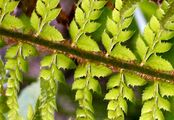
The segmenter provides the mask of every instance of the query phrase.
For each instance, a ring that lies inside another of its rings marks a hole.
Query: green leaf
[[[112,42],[112,40],[106,32],[105,30],[102,35],[102,42],[104,46],[107,51],[110,51],[110,47]]]
[[[100,24],[95,22],[88,22],[85,27],[84,30],[84,32],[91,33],[97,30],[100,26]]]
[[[134,102],[134,93],[132,89],[124,85],[123,92],[123,94],[124,98],[125,98],[130,101],[133,102]]]
[[[164,26],[166,29],[171,30],[173,31],[174,29],[174,23],[171,21],[167,21],[165,25]]]
[[[42,69],[40,72],[39,78],[43,78],[45,80],[49,80],[50,79],[52,75],[50,74],[52,74],[50,70]]]
[[[8,88],[6,91],[6,96],[13,96],[14,92],[13,88]]]
[[[46,11],[46,7],[44,3],[40,0],[38,0],[36,4],[36,9],[37,13],[43,17],[45,16]]]
[[[49,5],[48,8],[51,9],[56,8],[60,1],[61,0],[47,0],[49,1]]]
[[[160,83],[160,88],[159,86],[160,90],[160,94],[163,96],[161,97],[168,96],[166,97],[170,96],[174,96],[174,85],[169,83]]]
[[[8,1],[5,11],[5,13],[10,13],[10,12],[14,11],[17,6],[19,2],[20,1],[10,1],[9,3]]]
[[[151,67],[157,70],[160,70],[169,71],[173,70],[173,68],[171,64],[169,62],[162,58],[158,56],[154,55],[153,55],[147,60],[148,61],[144,64]]]
[[[156,10],[156,12],[155,16],[160,20],[164,17],[165,13],[163,9],[159,8]]]
[[[161,34],[160,39],[163,40],[168,40],[174,37],[174,31],[163,31]]]
[[[132,16],[136,7],[134,6],[133,6],[127,10],[123,13],[123,18],[126,18]]]
[[[113,101],[109,101],[107,108],[107,110],[111,110],[115,111],[118,106],[118,101],[112,100]]]
[[[76,90],[80,89],[84,89],[86,84],[86,80],[84,79],[77,79],[73,82],[72,87],[73,90],[78,89]]]
[[[143,101],[150,100],[148,99],[154,98],[155,94],[154,95],[155,89],[155,88],[154,84],[151,85],[145,88],[144,92],[143,90],[142,101]]]
[[[82,90],[77,90],[75,97],[76,102],[78,100],[80,100],[84,98],[84,94]]]
[[[85,19],[85,15],[82,10],[81,8],[77,7],[75,13],[75,19],[80,26],[82,26],[83,23]]]
[[[19,29],[23,27],[23,24],[21,20],[14,16],[12,16],[9,14],[7,14],[4,18],[1,25],[3,25],[1,26],[7,29]]]
[[[68,69],[72,69],[76,68],[76,65],[73,60],[72,60],[66,56],[62,54],[57,54],[57,64],[58,68]]]
[[[93,9],[100,9],[104,7],[107,2],[108,1],[95,1],[94,4]]]
[[[161,42],[159,43],[157,43],[154,50],[156,53],[163,53],[169,51],[171,49],[172,45],[171,43],[166,43],[162,42],[164,43]]]
[[[27,120],[29,120],[33,118],[34,113],[33,109],[31,105],[29,105],[28,108],[27,116]]]
[[[0,0],[0,8],[2,8],[4,3],[4,0]]]
[[[77,109],[76,112],[76,116],[77,120],[94,120],[95,119],[92,113],[89,111],[81,109]]]
[[[92,103],[92,95],[90,91],[90,89],[89,91],[86,87],[83,91],[84,99],[85,100],[89,102],[90,103]]]
[[[17,61],[14,59],[8,59],[5,65],[5,67],[6,69],[15,70],[17,66]]]
[[[159,96],[158,97],[158,107],[161,109],[168,111],[170,111],[170,102],[167,100]]]
[[[155,116],[155,119],[160,120],[165,120],[164,116],[161,110],[157,109],[154,116]]]
[[[41,78],[39,78],[40,82],[40,88],[42,88],[49,89],[50,85],[48,81],[52,79],[48,78],[50,79],[46,80],[42,77],[38,76]],[[45,77],[47,77],[46,75]],[[45,100],[44,99],[44,101],[45,101]]]
[[[74,76],[75,80],[76,78],[85,77],[87,74],[87,66],[85,65],[80,65],[76,68]]]
[[[86,117],[86,112],[85,111],[81,109],[77,109],[76,112],[76,118],[84,118]],[[78,120],[80,119],[76,119]]]
[[[13,101],[12,97],[10,97],[8,98],[6,103],[8,104],[6,105],[12,105],[13,106],[14,99]],[[10,89],[9,92],[13,90],[11,89]]]
[[[133,18],[132,16],[128,18],[126,18],[124,19],[122,25],[122,29],[125,29],[129,27],[132,22]]]
[[[140,118],[140,120],[152,120],[153,119],[153,115],[150,111],[149,113],[142,114]]]
[[[8,82],[8,88],[13,88],[15,85],[15,81],[13,79],[9,79]]]
[[[55,80],[61,83],[65,84],[66,83],[65,80],[64,74],[62,73],[63,72],[58,69],[57,68],[55,65],[52,65],[52,72],[54,80]]]
[[[28,70],[28,62],[24,60],[24,58],[20,56],[17,58],[17,60],[19,69],[24,72],[27,72]]]
[[[7,102],[7,97],[5,96],[1,96],[0,99],[0,107],[1,105],[0,110],[0,114],[2,113],[6,113],[10,110],[9,109],[6,102]],[[5,118],[5,116],[4,119],[1,120],[7,120]],[[3,117],[0,116],[1,119],[2,117],[3,119]]]
[[[114,89],[116,88],[109,90],[110,91],[106,94],[104,99],[107,100],[116,100],[118,98],[119,94],[119,89]]]
[[[70,25],[69,32],[71,36],[73,42],[75,42],[76,36],[78,34],[78,30],[79,30],[77,25],[75,21],[73,19]]]
[[[37,53],[37,51],[35,47],[31,45],[27,44],[23,44],[22,47],[22,53],[24,58],[31,56],[35,56]]]
[[[107,89],[110,89],[120,85],[121,79],[120,77],[122,76],[119,74],[115,74],[117,75],[113,75],[109,80],[107,83]]]
[[[125,112],[123,113],[127,113],[128,106],[126,100],[121,97],[120,96],[118,103],[119,101],[119,104],[120,108]]]
[[[31,17],[31,21],[30,19],[32,27],[37,31],[39,31],[40,19],[37,15],[35,11],[33,11]]]
[[[112,72],[110,69],[103,65],[99,65],[91,64],[91,71],[92,77],[99,77],[97,78],[101,77],[105,77],[111,74]]]
[[[116,23],[120,22],[120,12],[116,9],[115,8],[112,12],[112,18]]]
[[[90,0],[83,0],[82,4],[81,5],[83,9],[85,12],[86,13],[88,13],[89,12],[91,7],[90,4]]]
[[[128,73],[129,72],[124,72],[125,78],[127,85],[130,85],[134,87],[135,86],[141,86],[146,84],[146,80],[145,80],[142,78],[134,74]]]
[[[134,54],[127,48],[126,47],[119,44],[117,44],[113,49],[111,53],[111,56],[122,59],[127,60],[135,60],[136,59]]]
[[[166,11],[167,11],[170,6],[169,2],[167,1],[163,1],[161,5],[161,8]]]
[[[141,59],[142,60],[143,60],[147,52],[148,48],[141,37],[142,36],[138,36],[138,37],[135,42],[136,46],[136,48],[137,52]],[[141,46],[141,47],[140,48],[140,46]]]
[[[98,10],[94,10],[96,11],[92,11],[89,18],[91,20],[95,20],[99,18],[102,12]]]
[[[57,29],[52,26],[48,25],[45,25],[43,28],[41,33],[40,34],[41,37],[48,40],[55,41],[62,41],[63,40],[63,36],[61,34]]]
[[[18,52],[18,45],[15,45],[11,47],[7,50],[5,57],[6,58],[15,58]]]
[[[95,78],[90,78],[89,81],[89,89],[92,90],[94,91],[92,92],[96,92],[96,93],[101,95],[102,94],[101,87],[98,81],[99,80],[93,79]]]
[[[154,100],[150,100],[146,102],[145,102],[142,108],[141,113],[142,114],[143,114],[147,113],[152,112],[153,108],[154,106],[155,108],[155,104]]]
[[[113,119],[117,118],[117,114],[116,111],[108,111],[108,117],[109,119]]]
[[[115,0],[115,4],[116,8],[120,11],[122,8],[123,4],[122,0]]]
[[[132,37],[133,33],[133,31],[121,31],[120,34],[119,34],[117,39],[115,40],[119,42],[124,42],[128,40]]]
[[[89,51],[100,51],[98,45],[94,40],[89,37],[91,36],[86,36],[84,33],[79,39],[77,45],[78,47],[84,50]]]
[[[114,36],[118,34],[118,29],[117,25],[113,20],[108,17],[106,25],[107,30],[111,33],[112,33],[113,37]]]
[[[20,72],[18,68],[15,70],[17,80],[21,82],[23,80],[23,76],[21,72]]]
[[[155,16],[152,16],[150,20],[150,24],[149,22],[151,28],[154,32],[158,32],[160,29],[160,24],[158,20]]]
[[[116,116],[118,117],[115,117],[119,120],[124,120],[124,114],[123,110],[119,107],[118,107],[115,112],[116,112]]]
[[[145,28],[144,33],[144,35],[145,41],[148,46],[152,46],[154,38],[155,38],[155,34],[150,28],[148,24]]]
[[[45,21],[48,22],[54,20],[59,14],[61,10],[62,9],[54,9],[50,11],[49,11]]]
[[[42,67],[50,66],[52,64],[53,60],[53,55],[49,55],[47,56],[46,56],[42,59],[41,64]]]

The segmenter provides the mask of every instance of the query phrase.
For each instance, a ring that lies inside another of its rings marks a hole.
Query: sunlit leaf
[[[40,36],[44,38],[45,39],[47,39],[53,41],[62,41],[63,40],[63,36],[61,34],[57,29],[52,26],[48,25],[46,25],[45,27],[44,25],[44,29],[43,27],[41,34],[40,32]]]
[[[146,65],[158,70],[163,70],[168,71],[173,70],[173,68],[171,64],[166,60],[158,56],[154,55],[152,55],[148,60],[145,65]]]
[[[94,78],[94,76],[99,77],[105,77],[111,74],[112,72],[110,69],[103,65],[98,65],[92,64],[91,67],[91,73]]]
[[[82,49],[88,51],[99,51],[99,48],[97,43],[92,39],[90,37],[83,34],[78,41],[77,46]]]

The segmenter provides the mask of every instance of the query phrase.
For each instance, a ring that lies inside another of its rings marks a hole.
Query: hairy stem
[[[140,64],[130,61],[126,61],[119,59],[118,59],[111,57],[105,56],[105,54],[103,53],[90,52],[79,49],[80,48],[73,47],[69,44],[57,43],[46,40],[38,37],[34,37],[30,35],[24,34],[17,32],[12,31],[4,29],[5,28],[0,28],[0,34],[5,36],[7,37],[11,37],[18,41],[20,41],[24,43],[28,43],[36,45],[40,45],[58,52],[61,52],[69,54],[73,56],[75,57],[73,58],[80,58],[85,61],[87,58],[87,60],[99,63],[101,63],[105,64],[111,68],[115,69],[124,69],[132,73],[138,74],[139,75],[144,78],[148,80],[156,80],[174,83],[174,73],[173,75],[171,70],[171,72],[163,71],[157,71],[153,69],[145,67],[140,66]]]

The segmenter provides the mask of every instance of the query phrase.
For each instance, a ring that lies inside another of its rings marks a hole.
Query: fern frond
[[[107,55],[110,55],[114,57],[123,59],[128,60],[134,60],[136,59],[133,53],[127,48],[120,43],[122,43],[130,39],[132,36],[134,32],[130,30],[128,30],[128,28],[130,25],[133,19],[133,14],[136,7],[136,5],[135,7],[137,1],[130,0],[128,1],[119,0],[115,0],[115,6],[112,12],[112,17],[110,18],[108,17],[106,24],[106,30],[103,32],[102,37],[102,42],[107,52]]]
[[[59,3],[59,0],[38,0],[36,4],[36,8],[33,12],[31,16],[31,24],[35,31],[36,31],[35,36],[41,36],[43,38],[53,41],[59,41],[63,40],[63,38],[61,34],[57,29],[52,26],[50,26],[50,22],[54,20],[58,15],[59,14],[61,9],[60,8],[56,8]]]
[[[76,112],[76,119],[78,120],[82,119],[95,120],[94,115],[94,109],[92,103],[92,93],[90,90],[97,93],[97,94],[101,94],[101,88],[99,82],[93,77],[104,77],[109,75],[110,73],[111,75],[111,70],[106,67],[102,65],[97,66],[97,65],[89,63],[85,64],[87,65],[79,65],[76,70],[75,72],[74,79],[75,79],[73,83],[72,88],[73,90],[77,90],[75,97],[75,100],[79,102],[79,107]],[[102,72],[99,71],[102,69]]]
[[[100,26],[100,24],[95,21],[100,17],[100,16],[102,12],[102,10],[101,10],[105,5],[107,1],[103,0],[83,0],[79,6],[77,6],[75,13],[75,19],[71,22],[69,31],[72,39],[72,42],[73,46],[77,46],[82,49],[89,51],[99,51],[99,48],[96,42],[91,38],[89,34],[92,33],[97,30]]]
[[[5,65],[6,70],[10,71],[9,72],[10,77],[8,78],[7,85],[6,95],[7,97],[7,104],[10,110],[9,109],[8,115],[8,119],[11,120],[19,119],[20,120],[22,119],[19,114],[18,111],[19,106],[18,103],[17,99],[19,88],[19,83],[22,82],[23,78],[22,72],[27,72],[28,68],[28,64],[26,60],[25,59],[30,56],[33,55],[35,55],[36,51],[31,45],[25,44],[19,43],[21,44],[15,45],[13,46],[8,49],[6,53],[6,57],[7,61]]]
[[[0,25],[5,28],[8,29],[18,29],[23,27],[23,25],[21,21],[19,20],[21,19],[19,19],[14,16],[10,15],[10,13],[14,11],[14,10],[17,6],[19,2],[20,1],[8,0],[1,0],[0,3]]]
[[[6,103],[7,99],[7,97],[6,96],[2,96],[1,94],[0,99],[0,107],[1,105],[0,110],[0,116],[1,120],[6,120],[6,115],[9,109]]]
[[[40,118],[43,120],[54,120],[54,110],[56,110],[56,95],[58,87],[58,82],[61,83],[66,84],[64,75],[63,74],[61,70],[59,70],[60,68],[67,69],[74,69],[76,66],[74,62],[70,59],[64,55],[62,54],[55,54],[48,56],[44,57],[42,61],[41,60],[41,65],[42,69],[41,69],[39,77],[40,81],[41,90],[41,94],[39,98],[40,103],[38,107],[40,112]],[[32,115],[35,116],[35,119],[38,119],[37,115]],[[38,112],[34,113],[37,114],[37,113]]]
[[[165,19],[168,18],[168,13],[166,16],[165,14],[172,8],[167,1],[164,0],[161,6],[157,9],[156,16],[152,16],[149,23],[148,24],[145,29],[142,39],[140,36],[136,42],[137,45],[141,45],[140,44],[144,47],[140,48],[136,47],[142,61],[141,65],[146,65],[158,70],[164,70],[168,71],[173,70],[173,68],[171,64],[169,62],[157,55],[159,53],[164,53],[170,50],[172,46],[172,44],[168,42],[165,42],[165,41],[170,39],[174,36],[174,32],[172,30],[164,28],[163,25],[166,25],[169,21],[170,23],[170,18],[169,20],[164,22]]]
[[[4,86],[6,79],[6,73],[4,68],[4,64],[2,60],[0,58],[0,107],[1,105],[0,110],[0,117],[1,119],[5,119],[5,113],[7,113],[8,107],[6,103],[7,96],[6,98],[5,94],[5,90]]]
[[[174,86],[171,84],[155,82],[156,83],[151,84],[144,90],[143,97],[144,104],[142,109],[141,114],[140,120],[148,119],[155,120],[155,119],[159,120],[164,119],[163,111],[169,111],[169,112],[171,111],[171,107],[169,106],[171,106],[169,100],[164,97],[165,96],[173,96],[174,94],[170,91],[173,91],[174,90],[173,88]],[[167,86],[167,90],[166,88]]]
[[[134,94],[133,90],[128,86],[141,86],[145,84],[146,83],[145,80],[137,76],[131,74],[124,71],[121,71],[121,72],[117,74],[112,76],[109,80],[107,84],[107,89],[109,89],[109,91],[105,96],[105,100],[109,100],[108,107],[107,106],[108,114],[108,119],[119,119],[123,120],[125,119],[124,117],[126,113],[127,115],[128,106],[126,101],[128,100],[132,102],[134,102]]]
[[[164,40],[168,40],[172,38],[174,34],[173,31],[164,27],[169,21],[170,23],[170,19],[164,20],[170,16],[166,13],[173,8],[172,7],[173,3],[169,4],[168,2],[164,0],[161,6],[157,9],[156,14],[156,16],[152,16],[149,23],[148,24],[145,29],[143,36],[143,39],[140,35],[136,41],[136,47],[137,51],[140,56],[141,60],[142,60],[141,65],[149,66],[155,69],[160,70],[170,71],[174,69],[173,68],[171,64],[166,60],[158,55],[158,53],[164,53],[170,50],[172,46],[172,44],[168,42],[164,42]],[[147,87],[145,89],[142,98],[144,103],[142,108],[140,120],[145,120],[143,119],[152,120],[162,120],[164,119],[163,110],[168,111],[170,111],[170,102],[163,96],[173,96],[173,94],[168,93],[168,90],[163,91],[164,87],[163,88],[164,83],[162,82],[154,81],[154,83],[152,83]],[[171,88],[172,88],[169,82],[164,84],[167,85]],[[140,47],[141,44],[141,49]]]

